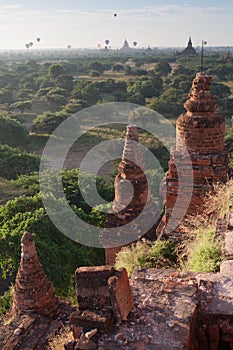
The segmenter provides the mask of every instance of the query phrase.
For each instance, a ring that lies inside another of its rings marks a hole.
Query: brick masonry
[[[57,300],[56,296],[55,296],[52,284],[46,276],[38,258],[33,237],[30,233],[26,232],[21,239],[21,259],[15,282],[13,298],[13,309],[15,313],[32,311],[45,316],[52,316],[56,312]]]
[[[125,269],[117,270],[110,266],[83,267],[76,269],[76,284],[77,296],[80,308],[75,310],[67,303],[58,300],[56,312],[53,316],[45,316],[32,311],[23,311],[15,313],[13,308],[0,324],[0,350],[48,350],[49,337],[57,333],[70,320],[75,339],[68,343],[70,349],[84,349],[84,347],[70,347],[75,343],[82,343],[82,327],[86,335],[94,332],[93,328],[97,328],[98,338],[93,337],[93,342],[85,340],[86,349],[97,349],[96,341],[100,350],[117,349],[169,350],[206,350],[233,349],[233,260],[225,260],[221,265],[219,273],[200,273],[180,272],[173,269],[153,269],[137,268],[129,281]],[[233,255],[230,251],[233,247],[227,241],[232,231],[227,228],[227,220],[220,220],[217,225],[216,236],[224,236],[223,252],[228,246],[226,259]],[[28,257],[35,253],[33,248],[25,251],[30,253]],[[31,238],[28,234],[26,238],[32,247]]]
[[[111,209],[107,214],[105,225],[105,229],[100,240],[105,248],[106,265],[113,265],[115,262],[115,256],[120,251],[121,247],[138,240],[142,237],[150,239],[155,239],[156,216],[157,214],[157,203],[153,202],[151,198],[151,194],[150,185],[144,172],[145,167],[140,149],[138,145],[138,135],[136,125],[128,125],[127,130],[122,158],[118,168],[119,173],[116,177],[114,186],[115,190],[115,198]],[[117,230],[114,234],[110,229],[113,228]]]
[[[113,319],[118,322],[126,320],[133,306],[133,300],[127,272],[124,268],[117,270],[110,266],[95,266],[93,267],[81,267],[77,269],[75,274],[76,278],[76,289],[78,304],[78,311],[72,315],[73,324],[80,323],[86,330],[91,322],[92,325],[96,324],[96,327],[104,329],[111,327]]]
[[[203,73],[197,73],[192,85],[192,91],[184,105],[187,111],[178,118],[176,125],[176,147],[171,151],[169,165],[169,169],[166,178],[166,187],[164,191],[165,203],[165,215],[157,232],[166,232],[166,228],[174,207],[176,207],[176,215],[179,219],[179,213],[189,215],[201,213],[203,209],[203,196],[212,185],[217,182],[225,183],[228,178],[228,149],[224,143],[225,123],[224,117],[217,112],[217,104],[215,99],[209,90],[211,85],[211,77]],[[189,176],[192,171],[193,179]],[[178,195],[181,200],[177,201]]]

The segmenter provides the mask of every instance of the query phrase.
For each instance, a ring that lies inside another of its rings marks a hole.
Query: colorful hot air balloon
[[[117,15],[118,14],[114,13],[114,17],[117,17]]]
[[[29,42],[29,44],[32,48],[33,45],[33,42]]]
[[[69,44],[67,46],[68,49],[71,49],[72,46]]]
[[[37,42],[40,42],[40,38],[38,36],[36,39]]]
[[[137,46],[137,42],[135,40],[133,43],[134,46]]]
[[[99,42],[97,45],[97,48],[100,48],[101,46],[101,44]]]
[[[110,41],[109,40],[105,40],[105,44],[108,45],[109,45]]]
[[[28,43],[26,43],[25,46],[28,50],[30,48],[30,44]]]

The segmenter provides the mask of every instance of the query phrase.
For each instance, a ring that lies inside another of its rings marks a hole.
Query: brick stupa
[[[154,219],[158,213],[157,204],[151,200],[151,194],[150,185],[144,172],[145,168],[138,142],[138,135],[136,125],[128,125],[127,130],[124,148],[122,158],[118,168],[118,175],[116,176],[114,185],[115,191],[115,198],[111,209],[107,214],[104,232],[100,240],[105,248],[106,265],[114,265],[116,254],[120,251],[122,246],[134,242],[143,237],[153,240],[155,237],[155,226]],[[115,233],[111,232],[111,228],[117,229]]]
[[[33,311],[38,314],[46,316],[51,316],[55,315],[57,303],[57,299],[54,293],[52,284],[47,278],[38,258],[33,237],[30,233],[26,232],[21,239],[21,259],[19,268],[17,273],[15,287],[14,285],[13,306],[13,311],[17,313],[21,313]]]
[[[214,183],[225,183],[228,178],[228,150],[224,142],[225,124],[225,120],[223,116],[217,112],[217,104],[214,96],[210,93],[211,77],[199,71],[193,81],[192,91],[184,105],[187,111],[178,118],[176,125],[176,148],[170,153],[169,169],[166,177],[165,202],[165,215],[157,231],[159,234],[163,231],[166,233],[167,224],[175,206],[177,215],[179,221],[179,214],[186,211],[186,215],[194,215],[203,211],[203,195],[211,188]],[[193,176],[192,183],[190,183],[190,177],[186,175],[192,171]],[[179,183],[180,187],[179,201],[177,201]]]

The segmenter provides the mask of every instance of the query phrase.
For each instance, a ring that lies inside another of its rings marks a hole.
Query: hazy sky
[[[96,48],[98,43],[104,48],[104,40],[109,39],[112,48],[121,48],[126,37],[130,45],[136,40],[139,47],[148,47],[172,46],[181,47],[186,46],[189,37],[191,35],[194,47],[200,45],[202,39],[207,41],[209,46],[233,46],[233,0],[180,1],[168,0],[161,1],[151,0],[81,0],[46,0],[14,0],[0,1],[0,26],[1,30],[0,41],[0,49],[24,49],[26,42],[34,42],[32,49],[37,48],[66,48],[69,43],[73,48],[86,47]],[[40,43],[36,41],[37,36],[41,38]],[[115,12],[117,16],[113,17]]]

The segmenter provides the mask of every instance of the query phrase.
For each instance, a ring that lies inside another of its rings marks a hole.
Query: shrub
[[[11,286],[8,291],[7,291],[1,296],[0,297],[0,319],[4,314],[8,313],[7,312],[10,308],[12,304],[13,298],[13,286]]]
[[[96,70],[91,70],[89,73],[90,76],[93,77],[99,77],[103,74],[102,73]]]
[[[118,268],[125,267],[129,275],[131,275],[134,269],[140,266],[144,267],[151,268],[161,267],[161,262],[163,263],[166,259],[166,266],[168,265],[170,266],[175,264],[176,260],[176,255],[174,251],[174,246],[172,242],[168,241],[157,241],[153,243],[145,240],[141,240],[129,246],[123,248],[118,254],[116,258],[116,262],[115,267]]]
[[[34,119],[33,124],[32,131],[38,133],[45,134],[43,133],[51,134],[63,121],[67,119],[68,115],[69,114],[64,113],[63,115],[59,115],[56,113],[48,112],[44,112],[44,113],[38,116]]]
[[[221,255],[220,242],[214,240],[214,230],[210,228],[209,229],[205,229],[200,233],[196,237],[193,242],[191,242],[187,249],[187,261],[185,266],[188,270],[198,272],[216,272],[222,259]]]
[[[18,175],[25,174],[30,174],[31,172],[38,171],[40,162],[40,157],[34,154],[28,154],[30,153],[23,152],[18,149],[14,148],[5,145],[0,147],[0,176],[9,179],[16,179]]]
[[[15,147],[23,145],[28,142],[28,133],[25,127],[17,121],[6,116],[2,115],[0,115],[0,144],[7,144],[12,147]]]
[[[127,271],[129,276],[131,275],[133,271],[136,267],[141,266],[141,262],[145,259],[147,255],[149,250],[149,246],[148,242],[144,241],[139,241],[127,247],[123,247],[119,253],[117,254],[115,266],[118,269],[122,267],[125,267]]]
[[[175,246],[174,245],[171,241],[167,240],[165,241],[159,240],[155,242],[154,242],[145,259],[143,259],[142,264],[144,266],[150,268],[160,267],[160,264],[166,263],[166,265],[172,265],[176,263],[176,255],[174,251],[175,250]]]
[[[44,209],[39,194],[31,197],[23,196],[8,202],[0,207],[0,220],[1,224],[0,233],[0,267],[3,275],[7,276],[16,274],[20,259],[20,242],[23,232],[28,231],[35,237],[36,246],[39,258],[44,269],[50,280],[52,281],[57,294],[61,296],[65,296],[70,293],[73,283],[72,279],[75,269],[79,266],[97,265],[102,263],[103,255],[103,251],[88,247],[83,246],[73,241],[64,235],[53,225]]]

